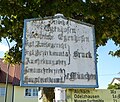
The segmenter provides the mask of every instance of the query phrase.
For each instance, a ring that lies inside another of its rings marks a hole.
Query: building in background
[[[11,65],[9,69],[8,81],[7,98],[7,102],[38,102],[38,88],[36,87],[21,87],[20,84],[20,77],[21,69],[21,65]],[[4,102],[5,98],[6,82],[6,74],[8,71],[8,64],[5,64],[3,61],[3,59],[0,59],[0,102]]]
[[[111,83],[112,85],[116,84],[120,84],[120,78],[113,78],[113,79]]]
[[[112,85],[116,84],[120,84],[120,78],[113,78],[113,79],[111,83]]]

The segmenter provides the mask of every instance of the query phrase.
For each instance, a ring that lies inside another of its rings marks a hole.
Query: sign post
[[[65,102],[66,102],[66,94],[65,89],[57,87],[55,89],[55,102],[60,102],[58,101]]]
[[[43,97],[44,91],[43,93],[43,88],[39,88],[38,91],[38,102],[43,102]]]
[[[72,19],[68,19],[66,18],[61,14],[57,14],[53,17],[50,17],[41,19],[37,18],[33,19],[25,19],[24,24],[23,46],[22,59],[21,86],[26,86],[47,87],[51,87],[70,88],[93,88],[98,87],[97,71],[96,64],[95,38],[94,33],[94,27],[93,25],[78,21]]]

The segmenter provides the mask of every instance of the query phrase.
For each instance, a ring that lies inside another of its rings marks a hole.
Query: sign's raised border
[[[96,44],[95,46],[96,43],[95,38],[95,34],[94,25],[80,21],[74,19],[63,17],[65,16],[59,15],[55,15],[57,16],[47,17],[41,18],[37,18],[25,19],[24,22],[23,37],[23,41],[22,46],[23,44],[22,49],[22,62],[24,62],[25,58],[24,54],[25,52],[24,47],[25,49],[25,43],[26,39],[25,41],[26,33],[25,34],[26,31],[25,26],[26,28],[26,23],[30,21],[43,20],[51,19],[58,18],[63,18],[67,20],[70,20],[74,22],[88,26],[92,28],[94,40],[93,43],[94,41],[94,49],[95,63],[95,69],[96,73],[95,71],[96,75],[96,85],[75,85],[61,84],[57,85],[59,84],[25,84],[23,83],[24,69],[24,63],[22,63],[21,77],[20,80],[20,86],[26,86],[30,87],[28,86],[33,87],[55,87],[70,88],[98,88],[98,78],[97,67],[97,63],[96,59],[97,61],[96,56]]]

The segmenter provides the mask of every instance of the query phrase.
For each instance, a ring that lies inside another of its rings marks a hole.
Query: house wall
[[[9,84],[8,85],[7,98],[7,102],[12,102],[12,86],[13,85]],[[0,102],[4,102],[5,98],[5,96],[0,96]],[[3,87],[1,88],[5,88],[5,84],[4,83],[0,83],[0,88]]]
[[[25,88],[29,88],[30,87],[26,87],[14,86],[14,101],[12,102],[38,102],[38,97],[26,97],[25,94]]]
[[[4,102],[4,96],[0,96],[0,102]],[[5,86],[5,85],[0,83],[0,88],[4,88]]]

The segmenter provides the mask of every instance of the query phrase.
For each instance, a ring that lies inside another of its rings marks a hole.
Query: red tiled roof
[[[21,69],[21,65],[15,65],[15,70],[13,82],[13,85],[20,85],[20,77]]]
[[[20,83],[20,74],[21,66],[19,65],[13,65],[15,66],[11,65],[10,64],[9,71],[9,78],[8,76],[9,80],[8,78],[8,83],[15,85],[19,85]],[[0,58],[0,83],[5,83],[6,81],[6,76],[7,74],[5,73],[8,73],[8,64],[7,64],[2,61],[4,60]]]

